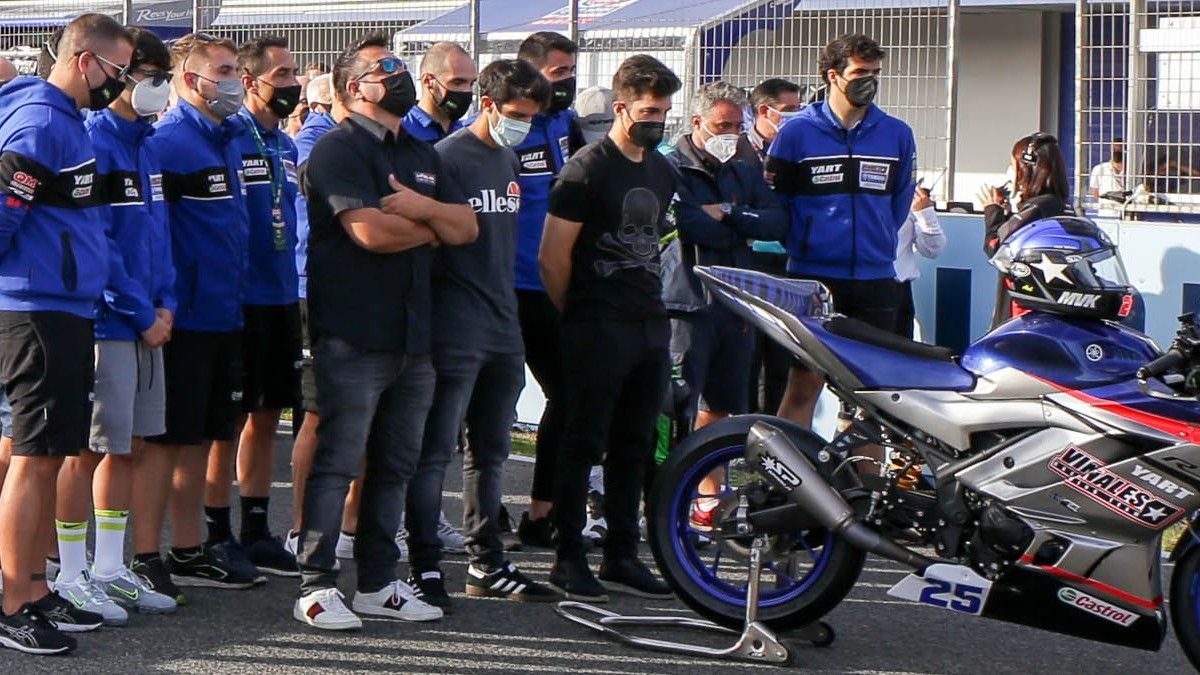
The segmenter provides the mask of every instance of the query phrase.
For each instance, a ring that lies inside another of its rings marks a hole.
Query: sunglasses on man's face
[[[86,52],[80,51],[77,56],[85,53],[89,53],[103,65],[107,65],[117,71],[114,78],[120,81],[124,82],[131,68],[128,64],[124,65],[117,64],[105,58],[94,52]]]
[[[408,71],[406,65],[401,59],[391,56],[374,61],[363,73],[354,78],[357,81],[370,74],[377,71],[385,75],[391,75]]]
[[[154,87],[160,86],[164,83],[172,79],[172,73],[168,71],[155,70],[151,70],[138,67],[130,70],[130,75],[135,76],[136,81],[139,82],[149,79]]]

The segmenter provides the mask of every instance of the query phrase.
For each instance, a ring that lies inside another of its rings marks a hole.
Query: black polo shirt
[[[443,203],[466,204],[460,189],[444,176],[437,152],[402,129],[397,133],[361,115],[355,114],[317,141],[305,166],[302,184],[307,198],[310,227],[309,252],[307,264],[310,329],[314,341],[325,335],[336,336],[364,350],[425,354],[431,350],[431,316],[430,283],[432,248],[426,245],[398,253],[374,254],[355,243],[338,220],[339,213],[358,208],[378,208],[381,198],[393,192],[387,180],[390,174],[407,187]]]

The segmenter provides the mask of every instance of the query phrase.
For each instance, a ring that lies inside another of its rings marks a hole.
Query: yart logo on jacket
[[[486,189],[480,191],[480,196],[469,198],[469,202],[475,213],[517,213],[520,209],[520,202],[521,192],[519,184],[515,181],[510,181],[507,186],[505,195],[501,196],[496,189]]]

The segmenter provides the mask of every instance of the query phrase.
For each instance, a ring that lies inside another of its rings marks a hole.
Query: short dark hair
[[[278,35],[263,35],[251,39],[242,44],[238,51],[239,67],[256,77],[264,74],[267,63],[266,51],[271,48],[288,48],[288,41],[286,37]]]
[[[578,52],[578,47],[574,41],[559,33],[551,31],[540,31],[530,35],[521,43],[518,49],[517,58],[526,61],[539,68],[543,67],[547,60],[547,56],[550,51],[559,51],[573,55]]]
[[[48,78],[59,53],[59,48],[65,28],[64,26],[55,28],[48,40],[44,42],[39,53],[36,66],[36,70],[38,77],[44,79]]]
[[[81,52],[96,49],[101,45],[108,46],[122,41],[133,47],[133,41],[121,24],[108,15],[96,13],[87,13],[79,16],[66,25],[62,34],[56,51],[60,59],[64,57],[69,58]]]
[[[680,79],[670,69],[657,59],[647,54],[637,54],[626,59],[614,74],[611,87],[615,99],[629,103],[649,94],[659,97],[669,97],[676,93],[682,86]]]
[[[169,50],[160,38],[150,30],[140,26],[127,26],[126,31],[134,43],[133,55],[129,65],[134,68],[145,65],[153,66],[165,71],[171,71],[171,56]]]
[[[851,57],[867,61],[879,61],[885,58],[886,54],[876,40],[864,34],[843,34],[826,45],[820,57],[819,65],[822,81],[828,83],[828,71],[834,70],[840,73],[844,71]]]
[[[365,49],[376,47],[390,50],[390,44],[388,36],[380,31],[368,35],[353,43],[341,52],[334,63],[333,70],[334,95],[344,101],[348,100],[348,83],[359,75],[358,69],[362,67],[360,63],[360,52]]]
[[[762,82],[753,89],[750,95],[750,102],[757,113],[758,106],[777,104],[782,95],[786,93],[800,94],[801,87],[796,83],[780,78],[770,78]]]
[[[480,94],[493,100],[497,106],[519,99],[528,99],[536,102],[544,109],[549,105],[552,94],[552,88],[548,80],[528,61],[516,59],[494,61],[486,66],[479,75],[478,82]]]

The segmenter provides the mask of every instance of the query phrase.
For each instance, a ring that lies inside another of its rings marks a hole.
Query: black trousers
[[[902,282],[896,282],[899,295],[899,305],[897,310],[895,327],[894,332],[901,336],[912,339],[915,331],[915,305],[913,297],[911,280]]]
[[[582,529],[586,521],[586,497],[591,466],[604,462],[605,512],[608,528],[604,556],[615,559],[636,555],[638,539],[638,511],[646,470],[652,461],[656,440],[656,424],[668,386],[670,329],[668,320],[664,317],[638,321],[588,320],[567,322],[563,326],[563,362],[566,426],[557,466],[552,517],[559,534],[558,555],[564,558],[584,555]]]
[[[749,386],[751,412],[760,412],[773,415],[777,413],[787,385],[789,371],[794,361],[794,357],[786,348],[755,329],[755,343],[751,366]],[[786,276],[786,267],[787,255],[757,252],[752,255],[752,266],[754,270],[778,276]]]
[[[525,361],[544,394],[546,402],[537,431],[535,463],[530,496],[535,500],[550,502],[554,497],[554,480],[556,472],[556,459],[560,448],[565,420],[562,389],[563,385],[560,314],[544,291],[517,290],[519,317],[525,349]]]

